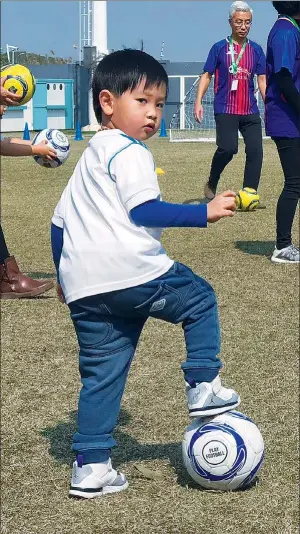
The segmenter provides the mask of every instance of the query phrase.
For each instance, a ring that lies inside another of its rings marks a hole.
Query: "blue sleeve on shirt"
[[[207,226],[207,205],[205,204],[192,205],[184,204],[174,204],[156,200],[152,200],[135,207],[130,211],[130,215],[134,223],[139,226],[164,228],[171,227],[201,227],[203,228]]]
[[[271,44],[273,53],[274,65],[274,73],[278,73],[282,68],[287,68],[292,75],[297,55],[297,39],[295,33],[296,32],[283,30],[277,30],[273,37]]]
[[[258,60],[256,65],[255,74],[258,75],[265,75],[266,73],[266,57],[264,52],[262,48],[260,46],[257,51],[258,56]]]
[[[218,49],[217,44],[214,44],[210,50],[207,59],[203,68],[203,72],[207,72],[211,74],[214,74],[217,66],[218,53],[219,53]]]
[[[57,280],[59,284],[59,265],[62,252],[63,244],[63,229],[57,226],[52,223],[51,226],[51,241],[53,260],[56,268],[57,276]]]

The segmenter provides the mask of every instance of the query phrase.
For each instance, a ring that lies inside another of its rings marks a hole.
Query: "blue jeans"
[[[216,298],[214,291],[208,282],[193,273],[191,269],[180,263],[175,263],[170,270],[158,278],[144,284],[123,290],[83,298],[69,304],[71,315],[79,342],[79,367],[82,383],[78,408],[78,430],[75,434],[72,449],[78,454],[82,455],[84,463],[102,462],[110,457],[110,450],[116,443],[111,435],[116,425],[128,372],[145,322],[150,316],[175,324],[182,323],[184,331],[187,355],[182,367],[186,380],[211,381],[217,376],[222,364],[217,356],[220,350],[220,333]]]

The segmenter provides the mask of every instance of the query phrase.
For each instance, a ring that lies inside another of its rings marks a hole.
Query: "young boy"
[[[48,291],[54,287],[52,280],[35,280],[21,273],[17,264],[15,257],[10,255],[1,225],[0,226],[0,299],[11,299],[35,297]],[[46,158],[56,157],[56,153],[52,147],[43,142],[33,146],[30,141],[23,140],[18,138],[1,138],[0,143],[0,152],[1,156],[27,156],[40,155]],[[0,102],[11,102],[11,94],[2,90]],[[7,109],[6,105],[0,104],[0,120]],[[2,82],[7,78],[1,78]]]
[[[159,128],[168,86],[168,77],[160,63],[146,53],[136,50],[122,50],[107,55],[98,65],[93,78],[93,101],[95,114],[102,128],[90,141],[60,199],[52,220],[52,238],[53,254],[61,286],[59,297],[67,302],[79,342],[79,362],[82,384],[78,409],[78,431],[74,434],[73,449],[78,456],[73,465],[70,495],[85,498],[91,498],[127,489],[128,483],[124,475],[116,472],[111,466],[110,451],[115,444],[112,434],[116,424],[126,380],[142,329],[149,315],[175,324],[182,322],[186,339],[187,358],[182,367],[185,378],[189,412],[192,417],[207,416],[225,412],[239,405],[240,399],[236,392],[221,386],[219,375],[221,362],[217,355],[220,349],[219,326],[215,294],[210,285],[184,265],[170,260],[161,244],[161,227],[206,227],[208,223],[234,214],[236,193],[228,191],[218,196],[208,205],[185,205],[162,202],[152,155],[143,142],[153,136]]]

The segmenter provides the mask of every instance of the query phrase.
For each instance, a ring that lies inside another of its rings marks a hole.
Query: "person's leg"
[[[263,159],[263,152],[262,133],[261,120],[259,114],[255,114],[249,115],[240,118],[240,124],[239,128],[244,140],[245,144],[246,161],[245,166],[243,187],[248,187],[257,190],[259,185]]]
[[[187,354],[186,361],[182,366],[187,386],[189,410],[192,416],[211,415],[229,410],[238,405],[240,401],[239,397],[234,391],[221,387],[218,375],[222,365],[218,356],[220,349],[220,336],[216,297],[212,288],[205,280],[194,274],[192,270],[179,263],[175,263],[173,267],[164,275],[143,285],[120,292],[116,292],[114,308],[122,311],[125,302],[127,309],[145,318],[150,316],[176,324],[182,322],[185,336]]]
[[[277,231],[276,232],[276,250],[272,257],[272,260],[279,263],[299,262],[299,251],[292,244],[292,227],[295,214],[300,195],[300,138],[274,138],[280,159],[282,168],[284,175],[284,186],[277,203],[276,218]],[[276,253],[288,249],[288,255],[284,252],[278,254]]]
[[[210,175],[208,181],[208,185],[213,192],[215,193],[222,173],[224,169],[238,151],[238,131],[239,115],[221,114],[215,115],[216,127],[216,139],[217,149],[213,157],[211,166]]]
[[[98,295],[78,300],[69,304],[72,319],[77,335],[79,346],[79,367],[82,383],[82,387],[79,398],[78,413],[78,429],[74,436],[72,450],[83,457],[83,463],[100,462],[109,458],[111,449],[115,444],[112,434],[117,422],[122,397],[131,362],[145,321],[143,318],[117,317],[111,313],[103,303],[102,296]]]
[[[128,319],[114,316],[103,303],[101,294],[71,302],[69,306],[79,345],[79,367],[82,384],[78,406],[78,431],[74,434],[72,450],[76,453],[76,462],[74,462],[70,494],[77,497],[90,498],[124,489],[128,486],[125,477],[112,469],[110,461],[110,450],[116,443],[112,435],[117,422],[122,397],[127,377],[140,334],[145,322],[143,318]]]
[[[11,299],[37,296],[51,289],[54,285],[52,281],[42,280],[35,280],[25,276],[20,271],[14,256],[10,256],[5,239],[2,227],[0,224],[0,299]]]
[[[5,239],[2,227],[0,224],[0,264],[4,264],[5,260],[10,256]]]

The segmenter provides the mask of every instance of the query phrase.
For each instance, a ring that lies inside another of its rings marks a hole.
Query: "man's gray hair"
[[[243,1],[235,1],[231,6],[229,12],[229,19],[231,20],[235,12],[250,12],[252,16],[253,12],[253,11],[247,3]]]

